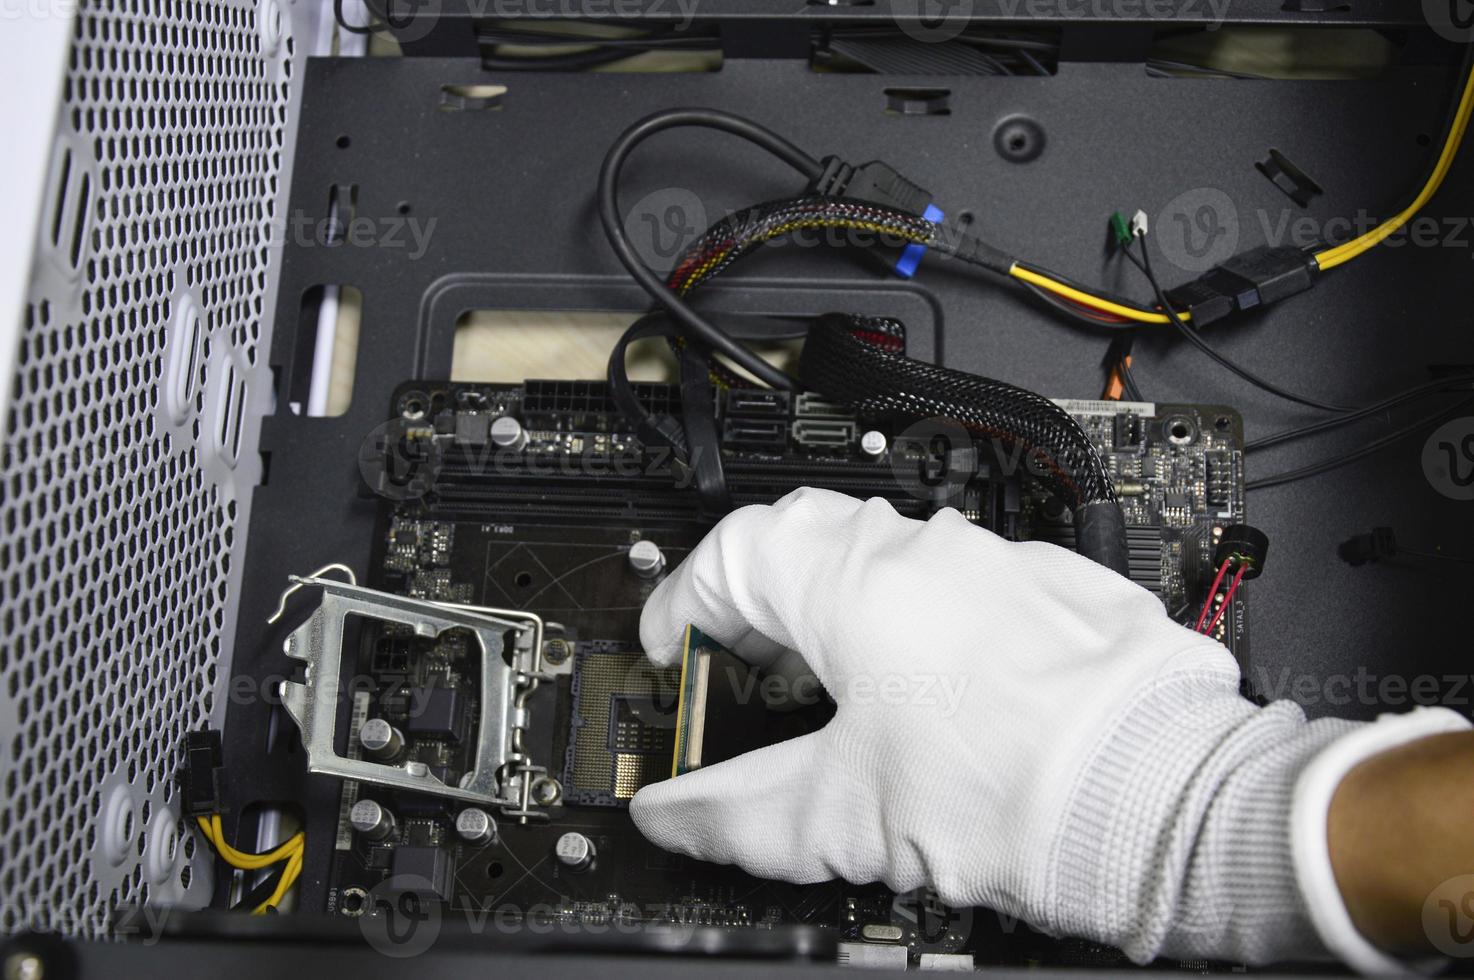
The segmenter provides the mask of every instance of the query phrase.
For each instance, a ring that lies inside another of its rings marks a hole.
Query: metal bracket
[[[288,637],[284,646],[285,654],[306,664],[303,682],[283,681],[278,688],[287,711],[299,728],[311,772],[483,806],[495,806],[522,819],[547,815],[531,810],[524,779],[510,778],[533,767],[522,748],[522,732],[527,726],[526,698],[545,675],[542,657],[543,620],[531,613],[433,602],[405,597],[319,576],[324,569],[311,576],[293,576],[283,599],[304,586],[321,588],[320,604]],[[479,644],[481,682],[475,759],[456,786],[444,783],[422,764],[412,761],[394,765],[340,755],[336,747],[336,727],[342,678],[344,626],[349,615],[406,625],[420,637],[433,638],[453,629],[466,629]],[[517,632],[511,657],[504,658],[504,635],[509,629]]]

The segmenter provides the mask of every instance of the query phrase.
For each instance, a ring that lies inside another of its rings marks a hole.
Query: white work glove
[[[835,700],[838,713],[823,730],[641,789],[631,802],[630,814],[645,836],[664,848],[789,882],[880,881],[899,891],[930,884],[949,905],[984,905],[1022,918],[1046,932],[1108,942],[1142,963],[1159,954],[1257,961],[1323,955],[1296,879],[1289,827],[1296,778],[1321,748],[1358,725],[1330,720],[1310,724],[1292,703],[1260,709],[1240,697],[1238,667],[1225,648],[1172,622],[1155,596],[1119,576],[1051,543],[1009,543],[947,509],[925,523],[900,517],[886,502],[802,489],[772,506],[746,507],[725,518],[651,596],[640,623],[644,648],[659,665],[678,663],[684,627],[692,623],[752,664],[789,676],[806,664]]]

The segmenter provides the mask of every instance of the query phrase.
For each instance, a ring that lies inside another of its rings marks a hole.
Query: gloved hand
[[[649,657],[664,666],[678,662],[683,628],[693,623],[752,664],[792,676],[796,666],[812,669],[838,706],[824,730],[641,789],[630,811],[641,832],[666,849],[790,882],[881,881],[899,891],[930,884],[949,905],[985,905],[1022,918],[1047,932],[1088,937],[1118,946],[1140,962],[1162,953],[1260,961],[1320,953],[1291,862],[1289,814],[1295,778],[1319,749],[1354,725],[1333,720],[1309,724],[1291,703],[1260,709],[1238,696],[1238,668],[1225,648],[1172,622],[1154,595],[1067,550],[1046,543],[1009,543],[947,509],[925,523],[900,517],[887,503],[804,489],[769,507],[748,507],[727,516],[653,594],[644,611],[640,635]]]

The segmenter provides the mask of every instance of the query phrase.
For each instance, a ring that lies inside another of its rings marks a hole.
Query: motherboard
[[[1047,939],[983,910],[947,909],[925,890],[898,896],[879,885],[788,885],[664,852],[645,841],[628,817],[628,800],[645,784],[671,777],[681,673],[652,666],[639,647],[639,611],[655,587],[696,546],[713,522],[678,458],[642,445],[600,382],[530,381],[520,385],[410,382],[395,391],[390,416],[359,458],[365,484],[383,500],[371,589],[489,618],[519,612],[538,625],[489,641],[466,628],[426,629],[404,621],[362,622],[343,638],[358,685],[342,709],[346,756],[411,767],[441,787],[468,786],[488,717],[505,727],[507,746],[496,775],[507,801],[488,807],[356,779],[344,779],[328,912],[361,917],[387,894],[562,925],[691,925],[760,930],[818,927],[838,940],[842,961],[906,968],[906,964],[1115,962],[1115,952]],[[732,388],[718,391],[715,407],[726,482],[734,505],[770,503],[802,485],[888,500],[901,514],[922,519],[946,506],[1007,538],[1073,546],[1072,515],[1000,446],[979,443],[943,422],[900,426],[859,416],[808,394]],[[1189,621],[1208,592],[1216,543],[1224,528],[1243,520],[1242,427],[1236,412],[1213,406],[1063,400],[1105,459],[1127,517],[1131,579],[1157,594],[1174,619]],[[1214,635],[1243,661],[1249,651],[1243,592],[1223,614]],[[822,704],[816,716],[777,712],[760,722],[774,741],[823,722]],[[635,392],[644,405],[677,414],[680,388],[642,383]],[[511,694],[488,683],[487,671],[510,677]]]

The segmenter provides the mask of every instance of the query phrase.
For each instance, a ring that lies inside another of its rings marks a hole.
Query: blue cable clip
[[[894,267],[894,271],[898,276],[908,279],[913,277],[927,249],[926,245],[918,243],[911,243],[904,247]],[[928,204],[922,216],[926,220],[936,224],[944,220],[944,212],[934,204]]]

